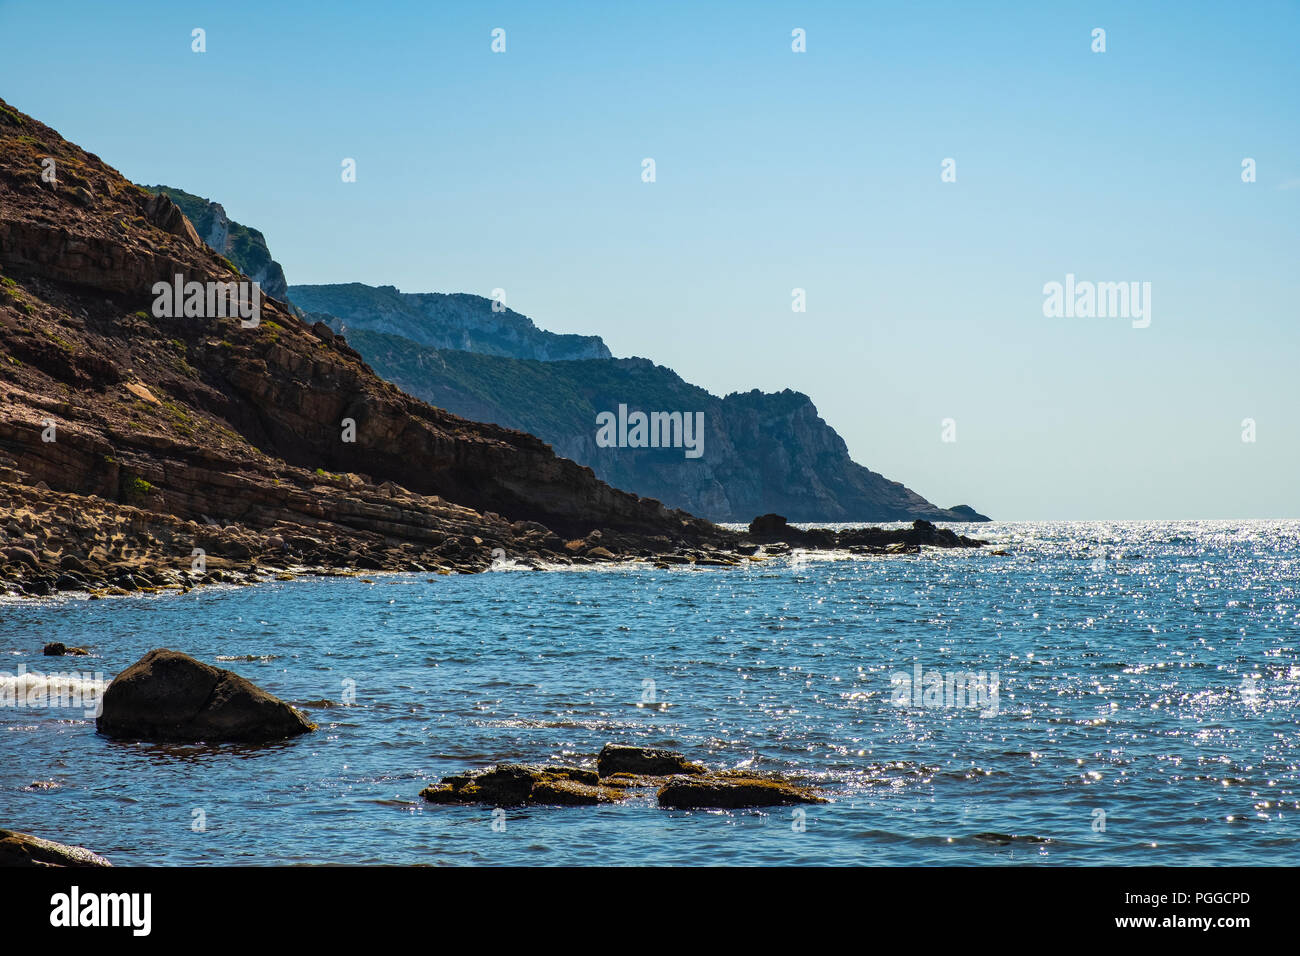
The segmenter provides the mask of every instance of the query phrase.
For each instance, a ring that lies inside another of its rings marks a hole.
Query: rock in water
[[[727,809],[827,802],[811,788],[777,776],[760,776],[739,771],[724,771],[702,776],[682,776],[673,778],[658,791],[658,802],[661,807],[682,809],[705,808],[722,808]]]
[[[0,828],[0,867],[44,866],[49,867],[108,867],[112,865],[107,859],[84,848],[65,845],[23,833]]]
[[[677,774],[702,774],[706,772],[705,768],[689,761],[682,755],[672,751],[624,745],[608,744],[599,753],[596,772],[603,778],[618,774],[630,774],[640,776],[669,776]]]
[[[115,678],[104,693],[102,714],[97,721],[98,732],[117,739],[180,742],[265,742],[294,736],[316,729],[300,712],[231,671],[214,668],[177,651],[156,648]]]
[[[487,769],[445,778],[439,783],[425,788],[419,795],[428,802],[438,804],[476,803],[497,806],[541,805],[588,805],[615,802],[624,798],[625,794],[619,789],[602,785],[594,771],[574,767],[501,764]]]
[[[787,518],[781,515],[770,513],[755,517],[748,527],[751,534],[761,537],[777,537],[787,531]]]
[[[82,647],[68,647],[60,642],[51,642],[44,645],[43,652],[44,656],[87,656],[89,653],[87,649]]]

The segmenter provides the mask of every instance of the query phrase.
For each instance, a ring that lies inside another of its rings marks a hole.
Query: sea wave
[[[110,681],[98,672],[85,672],[79,673],[57,672],[43,673],[27,670],[21,664],[19,673],[0,672],[0,708],[83,708],[97,705]]]

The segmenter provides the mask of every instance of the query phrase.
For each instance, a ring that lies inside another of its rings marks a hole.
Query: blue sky
[[[646,355],[712,391],[793,388],[808,393],[857,459],[943,505],[967,503],[1002,519],[1300,517],[1300,267],[1300,3],[884,4],[313,3],[296,10],[260,3],[59,3],[0,0],[0,95],[141,183],[171,184],[222,202],[233,219],[261,228],[292,284],[357,281],[419,291],[507,292],[508,304],[552,331],[601,334],[617,355]],[[1070,273],[1082,280],[1151,282],[1153,322],[1043,317],[1043,285]],[[207,30],[207,53],[191,52],[192,28]],[[794,287],[807,289],[807,313],[790,311]],[[341,182],[342,158],[357,160],[357,182]],[[807,53],[790,51],[793,28],[807,31]],[[941,183],[941,161],[956,159],[957,182]],[[490,52],[494,27],[506,29],[506,53]],[[640,181],[644,157],[656,159],[657,182]],[[1257,161],[1257,182],[1240,181],[1244,157]],[[1242,419],[1256,420],[1257,441],[1242,443]],[[1106,53],[1091,52],[1095,27],[1106,29]],[[956,442],[940,441],[943,419],[956,420]]]

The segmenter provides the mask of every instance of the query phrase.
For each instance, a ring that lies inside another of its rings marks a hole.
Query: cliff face
[[[491,422],[542,437],[563,457],[590,467],[601,480],[720,522],[745,522],[758,513],[779,512],[799,522],[930,521],[983,521],[987,518],[965,505],[942,509],[904,486],[853,462],[842,439],[818,414],[809,397],[798,393],[737,393],[721,399],[683,381],[672,371],[642,359],[614,360],[598,336],[556,335],[537,328],[529,318],[509,310],[493,312],[491,300],[467,294],[403,294],[394,288],[349,284],[292,286],[289,292],[309,323],[319,321],[347,338],[381,375],[410,394],[471,420]],[[622,404],[631,410],[697,412],[704,414],[706,451],[697,459],[685,459],[680,450],[599,447],[594,416]],[[229,221],[220,205],[172,187],[150,187],[179,202],[203,240],[270,291],[284,288],[283,275],[258,231]]]
[[[989,519],[968,507],[940,508],[909,489],[853,462],[842,439],[818,414],[809,397],[794,392],[733,394],[721,399],[681,380],[673,371],[641,359],[615,360],[598,337],[560,336],[537,329],[530,319],[512,311],[492,312],[490,300],[471,295],[403,294],[392,288],[350,284],[289,287],[289,295],[312,321],[321,321],[347,337],[379,374],[409,393],[464,417],[528,431],[550,443],[560,455],[591,467],[602,480],[720,522],[747,522],[753,515],[775,511],[801,522],[844,522],[909,520],[982,521]],[[648,448],[602,448],[597,445],[595,416],[620,404],[644,411],[699,411],[705,414],[708,451],[698,459],[684,460],[680,452]]]
[[[967,507],[940,508],[903,486],[852,462],[844,441],[818,414],[809,397],[792,391],[736,393],[721,399],[680,379],[673,371],[642,359],[539,362],[420,347],[401,337],[353,329],[350,341],[382,376],[428,402],[466,416],[525,430],[548,441],[560,455],[590,466],[600,478],[718,521],[747,522],[753,515],[775,511],[799,522],[928,520],[935,521],[988,520]],[[682,448],[601,447],[597,441],[596,415],[616,411],[621,403],[629,410],[702,413],[705,427],[700,457],[687,458]]]
[[[56,499],[47,503],[69,534],[88,498],[135,509],[121,519],[144,528],[185,524],[276,530],[280,548],[291,531],[391,564],[394,551],[409,555],[470,535],[479,561],[491,544],[553,550],[559,534],[575,536],[606,528],[612,547],[634,546],[636,537],[712,543],[726,536],[708,523],[612,488],[530,435],[462,419],[404,394],[384,381],[324,325],[307,326],[274,298],[263,298],[257,327],[211,314],[158,318],[155,285],[181,275],[187,283],[238,282],[244,279],[202,241],[191,223],[167,196],[151,194],[42,124],[0,102],[0,484],[8,484],[8,502],[33,498],[24,488],[43,481]],[[57,161],[57,182],[41,180],[44,157]],[[35,560],[59,559],[52,545]]]
[[[403,293],[391,286],[373,287],[358,283],[327,285],[294,285],[287,292],[295,305],[329,324],[336,331],[349,336],[361,330],[401,336],[416,343],[439,349],[454,349],[507,357],[534,359],[544,361],[610,358],[611,354],[599,336],[561,335],[538,329],[529,318],[509,309],[493,312],[491,299],[469,294]]]
[[[145,188],[152,193],[162,193],[168,196],[191,222],[200,238],[210,247],[229,260],[249,278],[259,283],[264,293],[282,301],[286,300],[287,284],[282,267],[273,260],[263,234],[259,231],[230,220],[221,204],[210,201],[173,187],[159,185]]]

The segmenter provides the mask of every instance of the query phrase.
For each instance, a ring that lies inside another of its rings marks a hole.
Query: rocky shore
[[[376,486],[355,475],[321,477],[283,466],[259,488],[282,494],[284,514],[267,526],[197,521],[91,495],[56,491],[11,468],[1,468],[0,497],[0,595],[42,597],[61,593],[83,593],[93,599],[137,593],[180,592],[211,584],[252,584],[307,575],[355,575],[378,571],[458,574],[483,572],[499,562],[536,570],[637,561],[663,568],[728,568],[788,555],[796,548],[882,555],[916,554],[924,547],[977,548],[985,543],[919,520],[907,529],[799,530],[775,515],[756,519],[747,535],[719,528],[706,540],[685,540],[599,529],[569,541],[538,523],[481,514],[386,483]]]
[[[501,560],[526,568],[587,565],[653,559],[685,565],[732,566],[753,558],[736,552],[730,534],[719,528],[710,540],[684,540],[599,529],[568,541],[538,522],[509,520],[417,494],[389,482],[377,486],[356,475],[322,476],[285,466],[260,482],[246,475],[248,500],[263,491],[281,498],[281,512],[266,525],[196,520],[92,495],[55,491],[28,475],[0,467],[0,496],[0,594],[40,597],[62,592],[83,592],[92,597],[119,596],[137,592],[180,591],[211,584],[252,584],[307,574],[332,575],[385,571],[449,574],[482,572]]]
[[[248,281],[231,263],[208,247],[172,200],[134,186],[103,161],[0,100],[0,596],[44,597],[73,591],[95,598],[322,574],[392,571],[449,574],[481,572],[502,562],[526,569],[643,561],[660,568],[734,568],[809,547],[872,554],[914,553],[923,547],[972,548],[982,543],[920,521],[903,530],[803,531],[767,514],[739,533],[611,487],[530,434],[463,419],[411,397],[378,377],[344,339],[322,323],[307,325],[289,305],[263,295],[255,322],[208,308],[158,309],[156,287],[213,289]],[[797,780],[736,770],[710,769],[671,752],[610,744],[591,767],[503,764],[447,778],[422,791],[428,803],[589,804],[622,801],[641,791],[666,808],[726,808],[820,802],[825,798]],[[316,727],[293,707],[234,674],[160,648],[118,675],[104,694],[99,733],[123,740],[265,742],[310,733]],[[21,833],[0,829],[0,864],[105,865],[102,857]],[[86,649],[50,642],[46,656],[79,655]],[[58,175],[42,178],[50,159]]]

